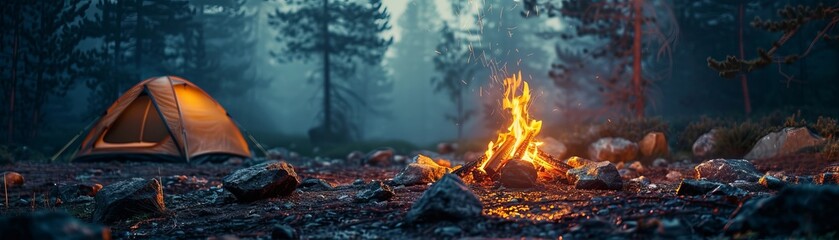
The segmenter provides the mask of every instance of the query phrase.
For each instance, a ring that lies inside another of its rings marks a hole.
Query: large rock
[[[425,221],[429,222],[451,220],[459,220],[479,218],[483,208],[482,204],[477,196],[462,182],[460,178],[453,174],[445,174],[440,180],[436,182],[427,190],[422,195],[412,206],[408,212],[406,218],[406,222],[418,222]]]
[[[104,187],[96,194],[95,201],[95,209],[93,213],[93,222],[108,223],[144,214],[159,214],[166,211],[163,193],[163,188],[157,179],[152,179],[148,180],[141,178],[133,178],[133,179],[117,182]]]
[[[700,136],[694,143],[692,147],[692,152],[695,157],[700,158],[705,158],[710,157],[716,154],[717,148],[717,137],[719,130],[717,129],[713,129],[710,131]]]
[[[0,235],[4,239],[74,239],[79,240],[88,239],[92,240],[97,239],[111,239],[110,229],[97,224],[86,223],[64,212],[40,211],[41,212],[29,213],[20,215],[12,214],[0,219]]]
[[[501,168],[500,181],[503,186],[510,188],[528,188],[536,185],[537,171],[534,165],[530,162],[518,159],[514,159],[507,162],[505,166]]]
[[[763,174],[759,173],[749,161],[741,159],[712,159],[714,160],[709,160],[698,165],[694,168],[696,176],[696,178],[703,178],[714,181],[729,183],[739,180],[751,182],[757,182]]]
[[[798,152],[807,149],[811,149],[824,143],[825,139],[813,133],[804,127],[799,128],[786,128],[780,131],[771,133],[768,134],[759,140],[748,154],[743,158],[748,159],[762,159],[776,157]]]
[[[538,148],[541,150],[550,155],[556,159],[562,159],[566,157],[568,152],[567,148],[562,142],[550,137],[548,137],[542,140],[543,144]]]
[[[638,145],[628,140],[621,138],[601,138],[589,146],[589,155],[592,160],[600,161],[621,162],[629,162],[636,159],[638,152]]]
[[[647,158],[652,157],[660,157],[669,155],[669,147],[664,133],[658,132],[650,132],[640,141],[638,143],[639,149],[642,156]]]
[[[412,185],[425,184],[434,182],[443,177],[444,174],[450,172],[450,169],[439,165],[432,159],[424,155],[418,154],[413,158],[412,163],[408,164],[401,172],[397,173],[393,179],[393,182],[398,185],[405,185],[407,186]]]
[[[365,186],[363,190],[359,191],[356,196],[356,202],[386,201],[390,199],[395,196],[395,194],[390,186],[386,185],[379,181],[373,181],[366,186]]]
[[[596,162],[587,164],[580,167],[568,170],[567,175],[571,181],[575,184],[575,188],[580,189],[611,190],[621,190],[623,187],[623,183],[620,175],[615,166],[609,162],[601,161],[603,162]]]
[[[839,214],[839,207],[836,203],[836,199],[839,199],[839,186],[796,185],[784,188],[776,195],[765,198],[753,199],[744,203],[736,212],[725,228],[727,234],[742,234],[752,232],[764,237],[771,236],[801,236],[807,238],[838,231],[839,223],[836,218]]]
[[[234,195],[241,201],[253,201],[261,199],[288,195],[296,189],[300,181],[292,166],[284,162],[268,162],[265,163],[237,170],[222,179],[223,187]]]

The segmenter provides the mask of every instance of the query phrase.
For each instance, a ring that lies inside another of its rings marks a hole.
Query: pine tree
[[[335,1],[323,0],[319,1],[287,0],[285,5],[269,15],[269,24],[279,32],[277,39],[282,46],[278,51],[272,52],[272,56],[282,62],[299,60],[306,61],[319,57],[321,61],[322,92],[321,123],[309,131],[310,138],[316,143],[321,143],[350,140],[354,128],[351,120],[352,112],[352,96],[348,96],[346,91],[342,91],[333,77],[333,73],[339,73],[345,79],[353,75],[355,69],[352,63],[376,64],[381,61],[385,49],[392,44],[392,39],[382,37],[381,33],[389,29],[389,13],[379,0],[370,0],[366,3],[354,1]],[[377,33],[371,35],[369,31]]]
[[[457,37],[455,30],[449,28],[448,24],[444,24],[440,31],[441,37],[441,41],[436,48],[437,54],[433,60],[435,70],[441,75],[431,79],[436,91],[443,91],[455,105],[455,110],[454,114],[446,114],[446,119],[457,126],[457,139],[461,140],[463,136],[463,126],[472,118],[474,111],[465,106],[464,100],[464,96],[469,88],[476,80],[475,75],[479,69],[477,63],[473,58],[473,53],[468,44],[464,44],[464,40]]]

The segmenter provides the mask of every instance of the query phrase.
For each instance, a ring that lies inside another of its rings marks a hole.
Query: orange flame
[[[517,74],[504,80],[504,84],[505,90],[502,108],[511,113],[512,120],[506,132],[499,134],[496,140],[489,143],[483,159],[479,168],[482,171],[486,172],[487,163],[497,154],[503,154],[504,161],[516,158],[531,162],[535,165],[551,169],[553,168],[550,164],[546,163],[544,158],[539,154],[538,148],[542,143],[532,139],[539,134],[542,126],[542,121],[535,120],[531,119],[527,111],[530,104],[530,91],[528,83],[521,80],[521,71]],[[514,144],[511,146],[499,147],[500,144]],[[506,150],[503,152],[494,152],[499,150]]]

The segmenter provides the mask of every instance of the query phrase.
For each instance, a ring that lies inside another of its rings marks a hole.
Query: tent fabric
[[[221,105],[196,85],[182,78],[171,76],[146,79],[129,89],[111,105],[101,118],[90,130],[82,142],[73,161],[88,161],[118,158],[123,159],[155,159],[165,161],[188,161],[192,159],[207,159],[207,155],[224,155],[246,157],[251,156],[246,142],[238,128]]]

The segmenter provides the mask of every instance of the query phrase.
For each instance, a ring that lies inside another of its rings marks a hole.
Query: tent
[[[189,162],[211,161],[213,159],[226,159],[232,156],[247,157],[251,156],[247,143],[235,123],[221,105],[196,85],[182,78],[171,76],[164,76],[145,80],[132,87],[116,100],[91,128],[83,140],[73,161],[94,161],[127,160]]]

